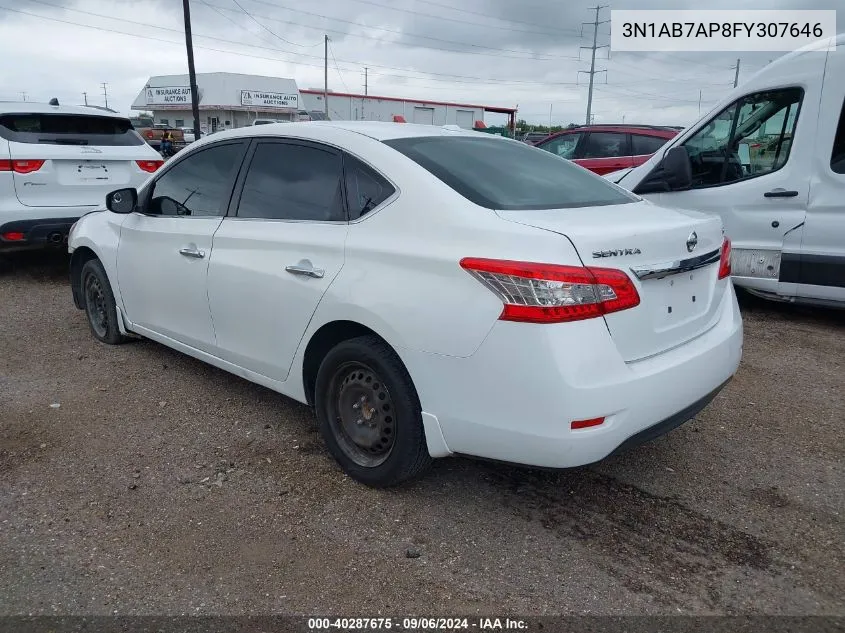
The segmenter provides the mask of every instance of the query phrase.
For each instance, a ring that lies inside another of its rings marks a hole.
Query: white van
[[[645,164],[628,171],[607,175],[623,187],[665,206],[710,212],[720,215],[733,245],[732,266],[734,283],[762,297],[805,303],[845,307],[845,33],[832,39],[788,54],[770,64],[729,94],[709,113],[662,148]]]

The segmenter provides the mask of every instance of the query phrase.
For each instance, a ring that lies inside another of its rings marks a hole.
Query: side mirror
[[[634,193],[638,194],[657,193],[684,190],[690,188],[692,184],[692,172],[690,159],[685,146],[676,146],[668,150],[662,160],[642,182],[634,189]]]
[[[112,212],[120,214],[131,214],[136,207],[138,198],[137,190],[133,188],[124,188],[109,193],[106,197],[106,207]]]

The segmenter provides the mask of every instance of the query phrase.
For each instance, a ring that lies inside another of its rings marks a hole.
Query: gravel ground
[[[744,300],[746,347],[741,369],[733,382],[694,420],[659,440],[593,467],[565,472],[535,471],[456,458],[439,461],[425,479],[392,491],[373,491],[346,478],[324,451],[309,408],[146,340],[112,348],[93,341],[83,315],[72,306],[64,255],[16,256],[0,269],[0,614],[236,614],[240,613],[429,614],[661,614],[696,613],[845,614],[845,441],[845,314]]]

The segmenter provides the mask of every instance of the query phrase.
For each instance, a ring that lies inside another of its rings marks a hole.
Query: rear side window
[[[263,142],[257,146],[247,173],[237,212],[237,217],[288,220],[319,221],[346,221],[342,199],[342,160],[338,153],[310,146],[276,142]]]
[[[627,145],[627,135],[623,133],[601,132],[591,132],[588,136],[582,155],[578,158],[590,159],[588,158],[600,158],[617,157],[629,155]]]
[[[622,204],[637,201],[636,197],[618,189],[602,178],[572,163],[520,142],[480,136],[435,136],[394,139],[383,142],[410,158],[471,202],[490,209],[515,210],[549,209]]]
[[[118,146],[129,146],[144,145],[144,140],[136,133],[129,119],[91,115],[61,114],[21,113],[0,115],[0,136],[6,140],[20,143],[43,144]]]
[[[356,158],[349,155],[344,155],[344,163],[347,203],[351,220],[357,219],[383,202],[395,192],[395,188],[382,176],[374,170]]]
[[[654,153],[666,143],[668,139],[657,137],[638,134],[631,134],[632,146],[632,153],[634,156],[649,155]]]
[[[836,173],[845,174],[845,103],[844,101],[834,141],[833,150],[831,158],[831,168]]]

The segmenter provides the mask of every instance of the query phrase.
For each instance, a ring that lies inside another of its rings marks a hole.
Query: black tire
[[[83,305],[92,334],[101,342],[113,345],[125,342],[129,339],[120,332],[115,299],[106,273],[99,259],[91,259],[84,264],[80,274],[80,285]]]
[[[408,372],[392,348],[376,336],[360,336],[340,343],[328,352],[318,370],[315,389],[315,405],[320,431],[329,451],[348,475],[360,482],[373,487],[389,487],[406,481],[422,473],[432,462],[427,447],[418,396]]]

